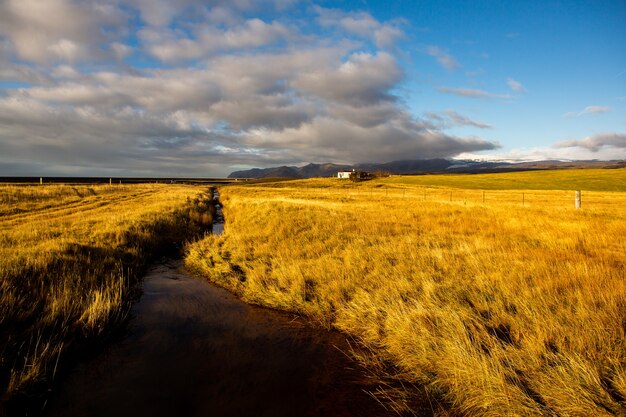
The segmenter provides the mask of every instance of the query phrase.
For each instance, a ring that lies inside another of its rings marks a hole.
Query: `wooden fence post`
[[[43,179],[44,178],[40,177],[40,185],[44,184],[43,183]]]
[[[581,191],[580,190],[576,190],[578,191],[575,191],[575,208],[577,209],[581,209],[582,205]]]
[[[525,206],[525,193],[522,193],[522,205]]]

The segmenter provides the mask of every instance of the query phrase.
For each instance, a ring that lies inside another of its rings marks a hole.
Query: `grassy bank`
[[[186,262],[191,269],[240,294],[247,301],[295,311],[356,336],[382,360],[395,364],[395,372],[402,380],[426,385],[432,394],[448,403],[452,412],[470,416],[534,415],[589,416],[626,414],[626,250],[626,193],[596,191],[588,194],[582,210],[574,210],[573,192],[553,191],[532,191],[530,202],[502,197],[519,193],[493,185],[492,197],[483,203],[482,192],[459,188],[449,189],[423,176],[417,185],[412,178],[391,178],[354,185],[336,180],[310,180],[272,185],[225,187],[221,191],[226,223],[222,237],[211,236],[188,247]],[[624,173],[615,170],[603,179],[610,190]],[[466,198],[450,199],[449,193],[467,192]],[[534,173],[537,184],[544,184],[543,172]],[[492,177],[493,184],[499,183],[499,174]],[[410,408],[410,392],[404,407]],[[588,189],[582,179],[579,188]]]
[[[127,315],[135,284],[149,261],[160,254],[174,251],[183,241],[211,223],[211,212],[206,202],[211,196],[198,194],[201,190],[196,187],[178,185],[18,186],[0,185],[0,377],[1,407],[8,399],[13,403],[25,393],[31,392],[34,385],[51,380],[64,353],[101,339]]]

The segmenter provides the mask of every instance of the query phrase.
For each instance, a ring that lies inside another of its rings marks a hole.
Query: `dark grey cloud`
[[[498,148],[497,144],[478,138],[462,138],[429,129],[426,125],[416,121],[408,114],[399,112],[384,123],[374,126],[360,126],[343,119],[328,117],[318,117],[296,128],[290,128],[279,131],[272,131],[264,129],[250,131],[244,138],[245,143],[254,147],[266,149],[280,149],[282,153],[296,159],[307,160],[307,157],[317,161],[329,160],[341,162],[368,161],[388,161],[402,159],[445,157],[461,153]]]
[[[18,103],[0,99],[0,163],[27,161],[33,166],[51,165],[65,168],[56,171],[68,172],[70,166],[92,172],[130,172],[175,175],[179,172],[196,172],[208,163],[222,163],[223,151],[219,148],[236,145],[236,137],[232,135],[221,135],[216,132],[204,132],[180,121],[174,113],[164,118],[138,110],[124,109],[104,113],[92,107],[69,107],[59,108],[43,106],[39,103],[27,100]],[[212,175],[219,175],[220,171],[214,171]]]

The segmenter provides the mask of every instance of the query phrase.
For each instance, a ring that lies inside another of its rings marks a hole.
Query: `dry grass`
[[[36,382],[53,375],[63,352],[81,341],[98,339],[111,330],[111,325],[120,322],[127,313],[133,287],[148,261],[158,254],[173,247],[211,221],[209,208],[205,200],[210,196],[195,199],[200,189],[183,185],[71,186],[20,186],[0,185],[0,393],[0,398],[6,399],[29,389]]]
[[[520,191],[492,190],[483,204],[482,191],[426,187],[394,178],[356,185],[336,180],[310,180],[272,185],[224,187],[221,191],[226,221],[224,236],[207,238],[188,247],[187,266],[239,294],[247,301],[302,313],[357,337],[381,359],[395,364],[397,375],[406,381],[424,384],[456,413],[473,416],[597,416],[626,414],[626,194],[621,192],[583,192],[583,210],[574,210],[573,191],[529,191],[522,207]]]

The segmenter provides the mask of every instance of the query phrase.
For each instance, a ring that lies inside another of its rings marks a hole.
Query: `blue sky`
[[[458,1],[152,0],[1,0],[0,5],[0,175],[52,175],[223,176],[236,169],[322,162],[352,163],[438,157],[507,160],[565,159],[626,159],[626,3],[619,1]]]

